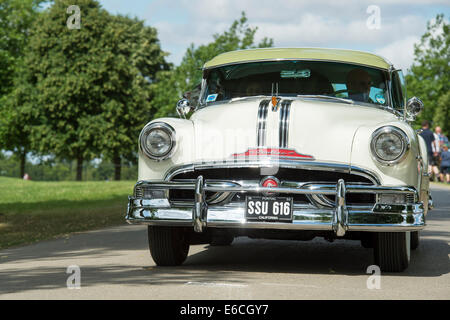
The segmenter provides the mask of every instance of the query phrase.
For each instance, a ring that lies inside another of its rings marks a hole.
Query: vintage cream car
[[[144,127],[139,138],[139,179],[129,200],[126,220],[133,224],[147,223],[150,252],[157,265],[180,265],[186,259],[190,244],[209,243],[213,245],[228,245],[238,236],[272,239],[309,240],[319,236],[331,241],[335,239],[359,239],[364,247],[374,248],[374,262],[384,271],[402,271],[409,265],[410,251],[418,246],[419,231],[425,227],[425,218],[430,205],[428,167],[425,144],[409,124],[424,107],[416,97],[406,101],[405,83],[401,71],[380,56],[358,51],[309,48],[269,48],[234,51],[219,55],[204,65],[201,87],[188,93],[176,106],[181,118],[162,118],[153,120]]]

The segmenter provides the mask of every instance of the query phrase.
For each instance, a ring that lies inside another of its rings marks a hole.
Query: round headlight
[[[377,160],[382,163],[388,165],[397,163],[401,161],[404,157],[409,147],[409,140],[407,136],[403,131],[396,127],[390,126],[386,126],[378,129],[372,134],[371,149],[372,153]]]
[[[173,153],[175,149],[175,130],[169,125],[165,123],[161,122],[155,122],[145,127],[142,131],[140,137],[140,145],[143,152],[150,158],[156,160],[164,160],[169,158]]]

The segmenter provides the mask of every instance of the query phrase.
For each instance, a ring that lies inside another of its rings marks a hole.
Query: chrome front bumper
[[[201,175],[193,182],[162,182],[140,181],[137,185],[152,189],[165,191],[178,189],[195,191],[195,200],[190,204],[181,204],[171,203],[166,199],[148,199],[141,197],[129,197],[126,221],[131,224],[142,223],[151,225],[172,226],[192,226],[196,232],[202,232],[206,227],[223,228],[243,228],[250,229],[254,228],[303,230],[333,231],[338,236],[344,236],[347,231],[367,231],[376,232],[415,231],[425,228],[425,215],[423,203],[386,204],[378,203],[372,206],[346,206],[346,193],[399,194],[412,194],[414,199],[419,199],[415,188],[402,186],[396,187],[390,187],[350,184],[346,185],[342,179],[336,184],[314,184],[290,183],[288,187],[271,188],[242,186],[237,183],[228,181],[204,181]],[[225,192],[280,193],[314,195],[315,194],[335,196],[335,208],[318,208],[312,205],[294,205],[293,212],[293,221],[288,223],[247,221],[245,217],[245,203],[231,203],[223,205],[207,205],[205,195],[205,191],[218,192]]]

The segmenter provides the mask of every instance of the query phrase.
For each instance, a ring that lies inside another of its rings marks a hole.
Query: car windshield
[[[318,61],[288,60],[290,61],[277,61],[246,63],[229,65],[205,70],[204,75],[206,86],[202,99],[203,103],[209,104],[236,98],[264,95],[268,96],[277,94],[281,96],[307,96],[311,98],[325,96],[350,99],[357,103],[381,105],[386,106],[388,102],[387,93],[387,72],[379,69],[343,63]]]

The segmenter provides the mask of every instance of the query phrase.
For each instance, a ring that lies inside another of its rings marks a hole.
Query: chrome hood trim
[[[259,105],[258,111],[257,124],[257,145],[258,147],[263,146],[265,146],[266,142],[266,136],[267,132],[266,125],[266,121],[268,112],[269,100],[262,100]]]
[[[166,181],[170,181],[175,176],[181,173],[191,172],[195,170],[199,170],[223,168],[268,168],[272,167],[314,170],[330,171],[334,172],[349,173],[365,177],[372,181],[374,185],[381,185],[381,181],[378,175],[373,172],[363,168],[346,164],[326,162],[306,161],[302,160],[298,161],[285,159],[267,158],[263,158],[258,160],[234,160],[226,161],[222,160],[203,162],[199,162],[188,164],[183,164],[170,168],[166,173],[164,179]]]
[[[290,111],[292,100],[283,100],[281,104],[280,118],[279,129],[279,147],[282,148],[288,148],[289,126],[290,115]]]

